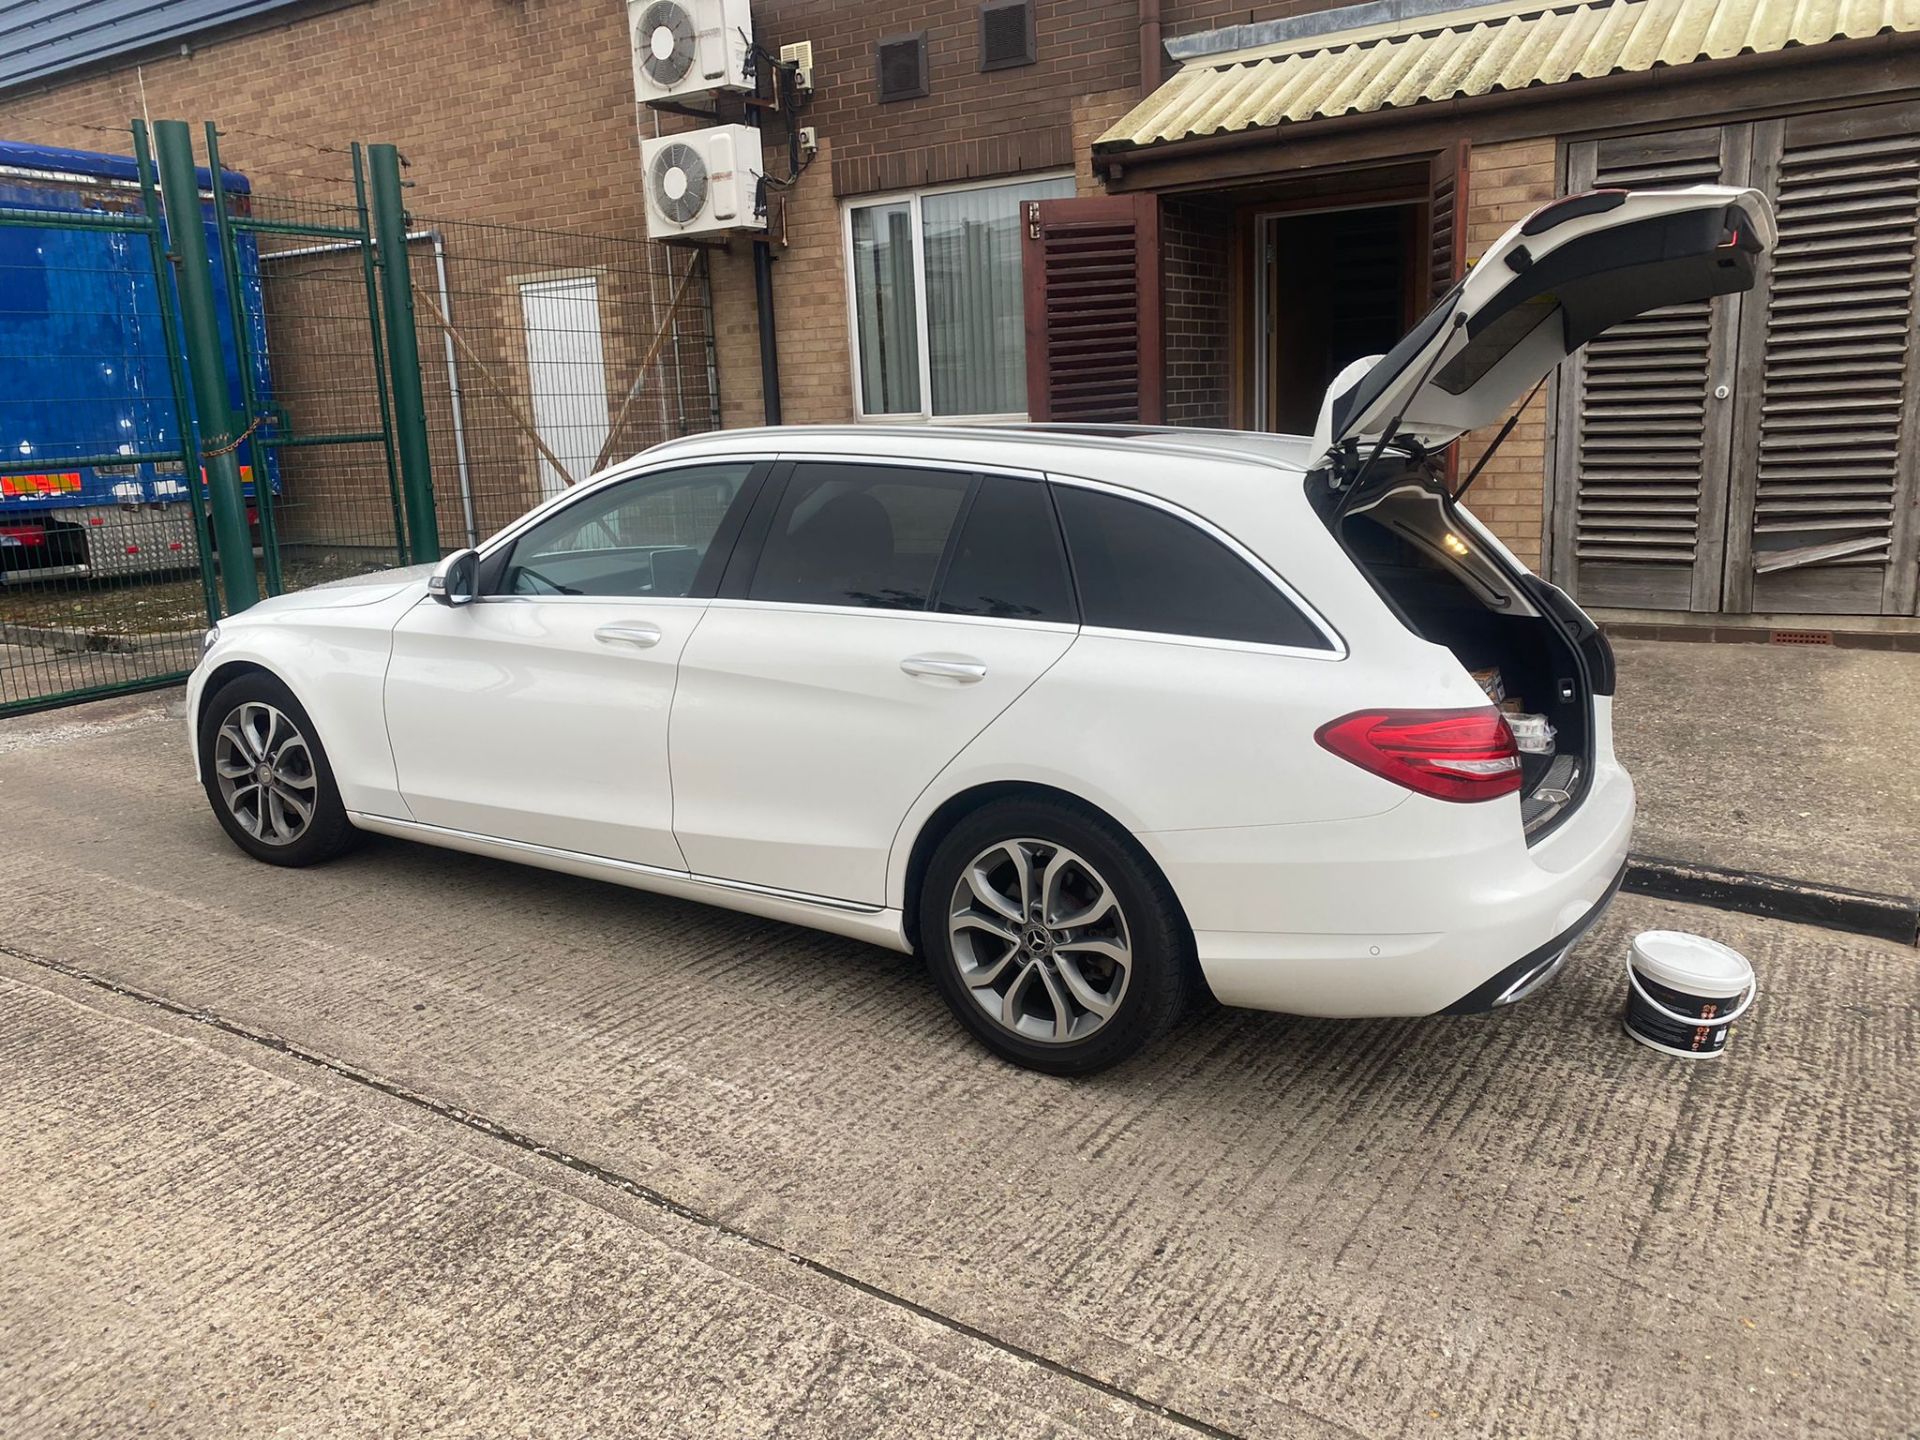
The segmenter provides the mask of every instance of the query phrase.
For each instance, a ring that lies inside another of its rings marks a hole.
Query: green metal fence
[[[196,660],[207,623],[280,591],[440,555],[489,534],[559,487],[658,440],[718,425],[710,299],[703,257],[620,236],[409,215],[401,159],[391,146],[308,147],[319,163],[276,167],[271,146],[223,156],[221,132],[168,121],[132,127],[126,175],[64,175],[0,195],[0,418],[12,393],[35,391],[31,437],[1,428],[0,519],[0,716],[180,681]]]

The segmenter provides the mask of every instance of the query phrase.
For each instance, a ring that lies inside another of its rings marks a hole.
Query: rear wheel
[[[965,817],[934,851],[921,891],[920,934],[925,959],[936,983],[960,1021],[998,1055],[1030,1068],[1060,1075],[1087,1074],[1114,1064],[1157,1039],[1178,1017],[1191,994],[1193,969],[1186,926],[1169,886],[1123,832],[1092,812],[1060,800],[1013,800],[993,803]]]
[[[203,705],[199,742],[203,785],[218,821],[237,845],[255,858],[273,864],[296,867],[320,863],[347,850],[359,834],[348,820],[324,751],[307,714],[284,684],[269,674],[257,672],[240,675],[223,686]]]

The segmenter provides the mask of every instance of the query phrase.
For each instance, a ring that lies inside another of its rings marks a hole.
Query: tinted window
[[[983,479],[963,523],[935,606],[941,612],[1009,618],[1072,622],[1075,614],[1071,584],[1051,502],[1042,482],[990,476]]]
[[[1321,649],[1330,648],[1324,638],[1283,594],[1231,550],[1193,525],[1153,506],[1063,484],[1054,489],[1070,550],[1086,625]]]
[[[680,597],[693,593],[709,548],[753,467],[749,461],[695,467],[623,481],[567,507],[531,528],[513,544],[499,592],[520,595],[586,595],[628,597]]]
[[[749,599],[896,609],[925,609],[951,531],[973,482],[971,475],[880,466],[805,464],[796,466],[775,511],[748,593]]]

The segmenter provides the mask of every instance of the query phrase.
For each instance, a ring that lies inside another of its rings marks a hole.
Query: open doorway
[[[1311,434],[1324,392],[1339,371],[1357,358],[1387,351],[1414,323],[1424,296],[1426,262],[1425,208],[1417,202],[1360,207],[1268,213],[1255,217],[1257,310],[1261,321],[1255,338],[1254,427],[1282,433]]]

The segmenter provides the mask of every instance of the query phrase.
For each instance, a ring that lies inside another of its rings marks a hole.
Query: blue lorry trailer
[[[106,460],[111,456],[180,452],[193,400],[174,390],[148,236],[142,232],[53,228],[0,221],[0,463],[0,584],[39,582],[61,576],[109,578],[198,567],[192,503],[205,504],[204,478],[192,485],[180,460]],[[0,141],[0,208],[40,212],[145,213],[136,162],[130,157]],[[250,366],[257,404],[271,406],[260,262],[256,238],[242,230],[235,237],[247,346],[235,344],[224,268],[212,271],[231,409],[243,413],[242,359]],[[211,173],[198,170],[209,253],[219,255]],[[258,482],[278,493],[277,464],[268,451],[264,478],[242,467],[250,521]],[[251,190],[245,175],[223,170],[219,180],[234,209],[244,211]]]

